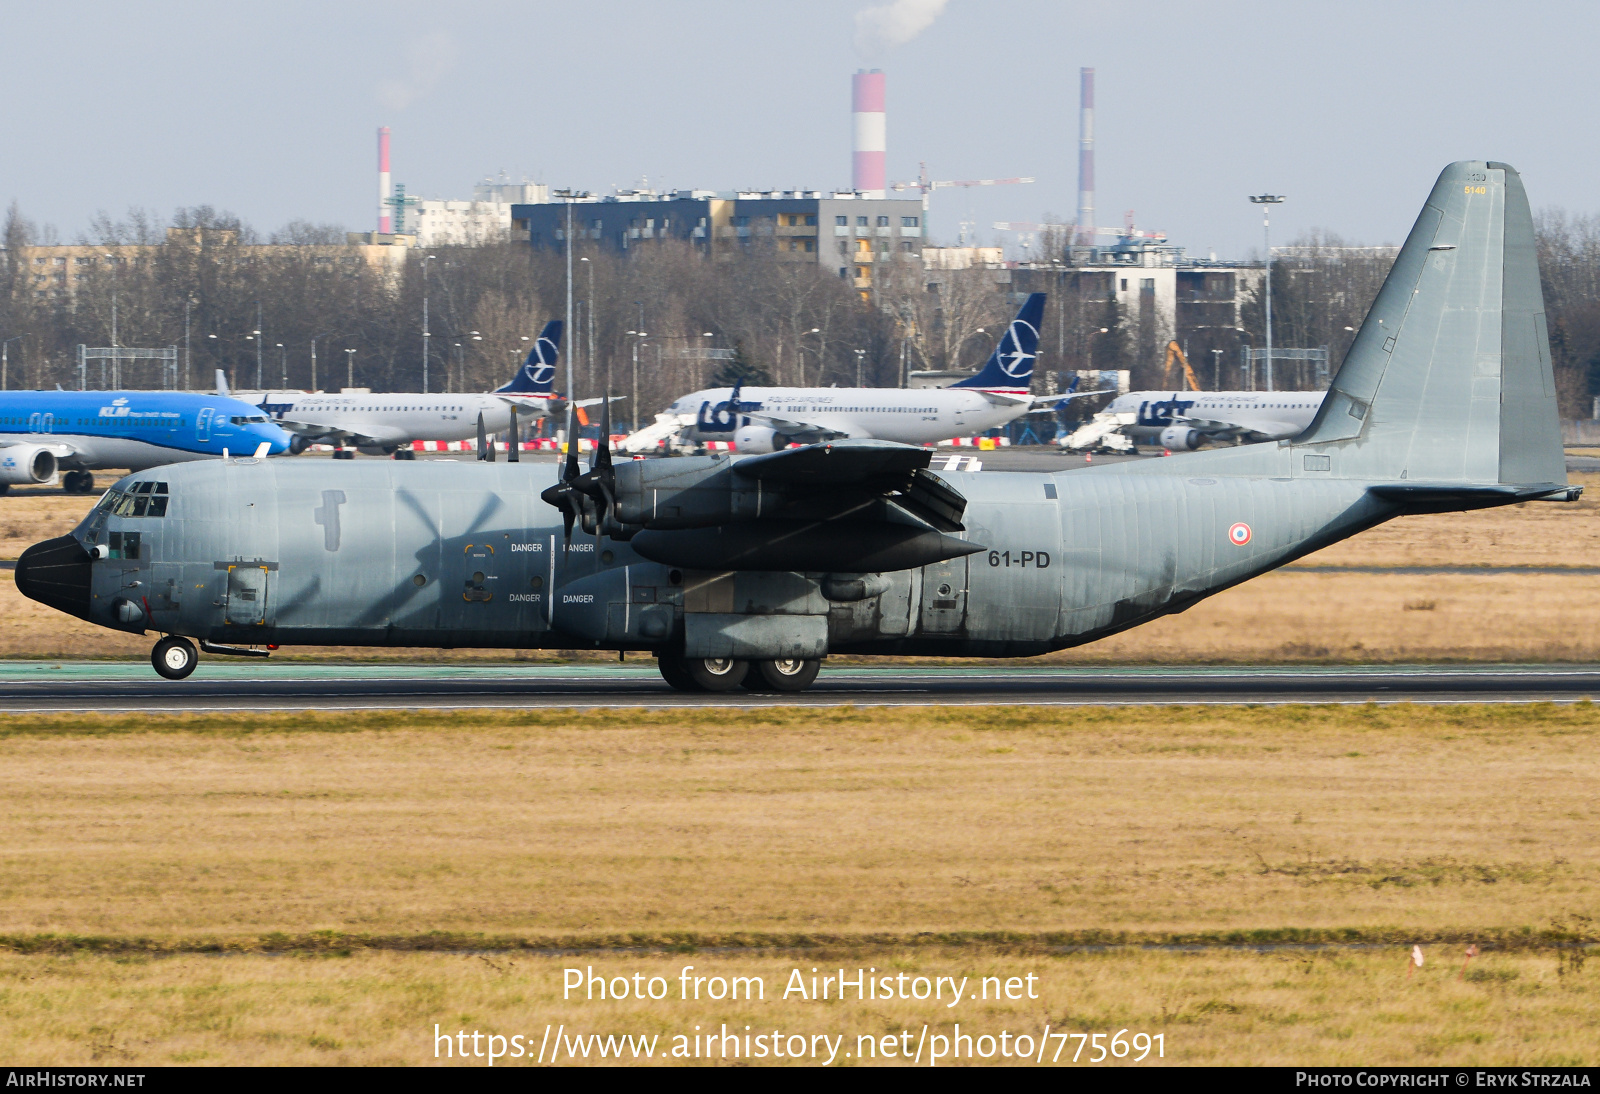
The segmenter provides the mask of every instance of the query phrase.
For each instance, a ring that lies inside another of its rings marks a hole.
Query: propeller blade
[[[483,413],[480,411],[477,418],[477,457],[479,461],[487,460],[486,451],[486,435]]]
[[[563,481],[570,483],[578,478],[580,474],[577,437],[575,435],[575,426],[574,411],[568,406],[566,435],[567,441],[567,449],[564,472],[562,477]]]
[[[609,395],[602,404],[600,436],[596,452],[596,466],[609,470],[612,464],[609,440],[611,430],[610,401]]]
[[[518,416],[518,408],[513,404],[510,408],[509,441],[508,462],[520,462],[520,436]]]

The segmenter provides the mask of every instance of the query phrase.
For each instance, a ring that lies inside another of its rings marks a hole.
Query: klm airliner
[[[226,452],[251,457],[287,452],[291,438],[257,407],[233,398],[205,394],[157,391],[33,391],[0,391],[0,495],[14,485],[51,484],[59,476],[67,493],[86,494],[94,490],[93,469],[112,468],[138,471],[174,463],[222,457]]]

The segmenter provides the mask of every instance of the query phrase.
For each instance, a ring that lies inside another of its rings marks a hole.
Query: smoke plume
[[[931,25],[940,15],[949,0],[892,0],[864,9],[855,15],[855,47],[863,57],[872,57],[910,41]]]
[[[380,81],[376,88],[377,99],[384,106],[391,109],[403,109],[429,94],[456,65],[459,52],[456,42],[448,33],[434,32],[414,39],[407,45],[405,72],[401,75]]]

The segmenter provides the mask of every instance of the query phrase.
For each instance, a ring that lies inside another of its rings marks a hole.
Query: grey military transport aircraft
[[[16,566],[17,588],[34,599],[113,630],[164,633],[151,655],[158,673],[180,679],[196,665],[195,638],[209,652],[259,654],[285,644],[598,649],[654,652],[666,682],[681,690],[803,690],[828,653],[1023,656],[1083,644],[1166,614],[1397,516],[1577,497],[1566,479],[1529,205],[1519,175],[1505,163],[1458,162],[1443,171],[1317,415],[1301,435],[1279,442],[1048,474],[928,472],[928,450],[878,440],[841,440],[757,455],[613,462],[603,448],[585,472],[571,456],[551,485],[544,465],[375,462],[339,465],[243,458],[153,469],[122,479],[71,534],[30,546]]]

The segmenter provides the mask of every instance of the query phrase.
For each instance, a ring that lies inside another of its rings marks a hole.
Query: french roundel
[[[1253,532],[1247,523],[1239,522],[1232,525],[1228,533],[1230,541],[1237,546],[1243,546],[1249,543]]]

